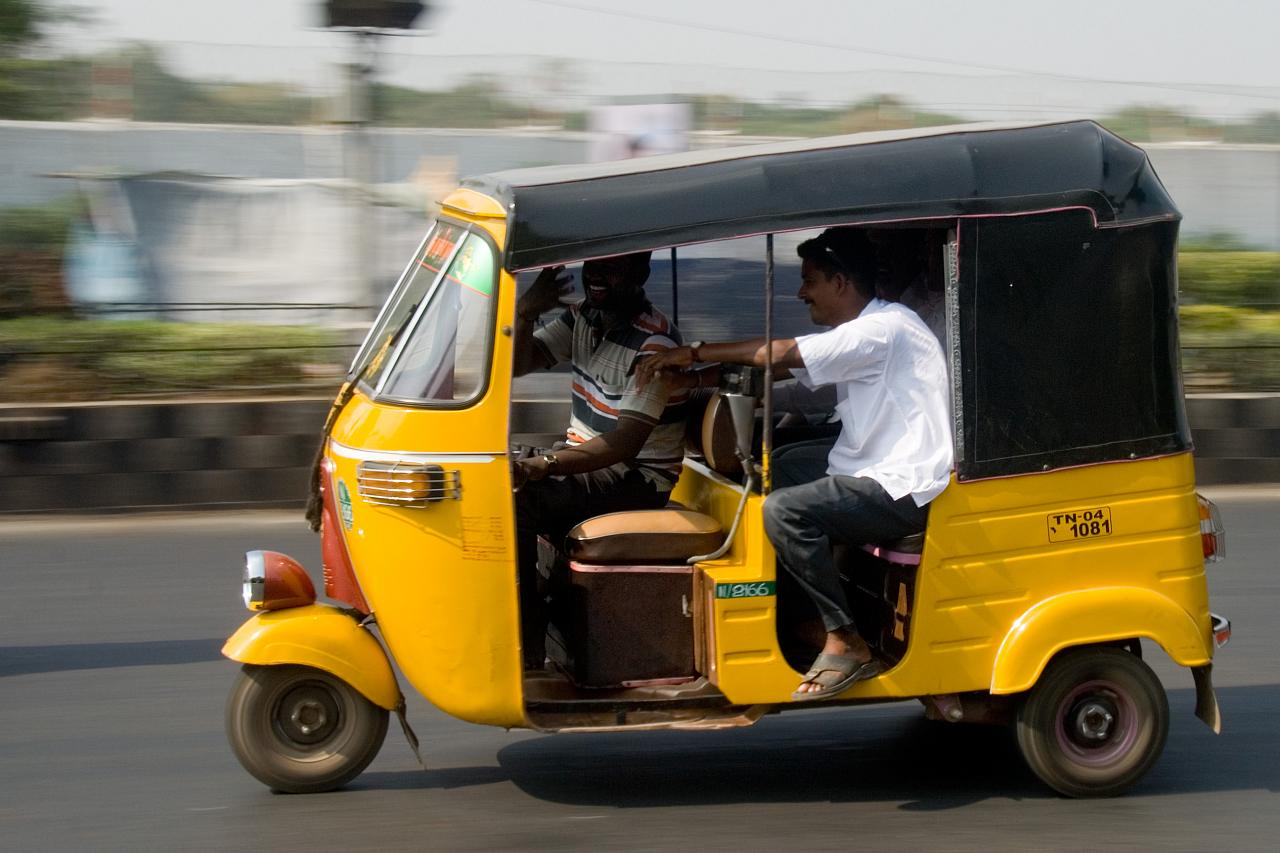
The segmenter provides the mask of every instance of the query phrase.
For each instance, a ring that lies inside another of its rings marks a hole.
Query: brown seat
[[[594,517],[579,524],[568,533],[566,545],[567,555],[571,560],[590,563],[618,563],[633,564],[683,562],[693,556],[713,552],[720,546],[724,535],[721,525],[711,516],[685,509],[664,508],[613,513]]]

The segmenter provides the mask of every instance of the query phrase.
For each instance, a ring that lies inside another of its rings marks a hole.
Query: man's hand
[[[573,276],[565,272],[564,265],[542,269],[532,285],[519,300],[517,307],[517,313],[520,319],[532,321],[544,313],[556,307],[573,292]]]
[[[533,456],[514,460],[512,470],[514,490],[519,490],[526,482],[536,482],[548,476],[548,465],[544,456]]]
[[[645,356],[636,362],[637,386],[642,389],[661,374],[675,373],[686,370],[695,364],[692,347],[680,346]]]

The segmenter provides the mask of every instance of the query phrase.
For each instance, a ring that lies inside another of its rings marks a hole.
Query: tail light
[[[1232,633],[1232,627],[1230,621],[1226,618],[1217,614],[1210,613],[1215,648],[1222,648],[1230,641]]]
[[[1218,562],[1226,556],[1226,531],[1221,519],[1221,514],[1215,503],[1201,495],[1197,494],[1201,538],[1204,558],[1206,562]]]
[[[322,462],[321,490],[323,510],[321,531],[322,563],[325,592],[328,597],[346,604],[367,615],[371,610],[358,584],[336,506],[334,492],[333,462],[326,457]]]

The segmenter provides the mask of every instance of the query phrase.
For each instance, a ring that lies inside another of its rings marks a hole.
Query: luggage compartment
[[[621,687],[689,681],[697,676],[694,659],[693,568],[685,565],[601,565],[569,560],[562,585],[553,596],[551,641],[548,647],[551,658],[564,668],[576,684],[585,687]]]

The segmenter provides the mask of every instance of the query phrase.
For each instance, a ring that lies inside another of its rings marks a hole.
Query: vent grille
[[[357,481],[358,493],[365,502],[378,505],[418,508],[447,499],[459,500],[461,496],[460,471],[447,471],[439,466],[399,462],[389,463],[366,461],[357,466]]]

